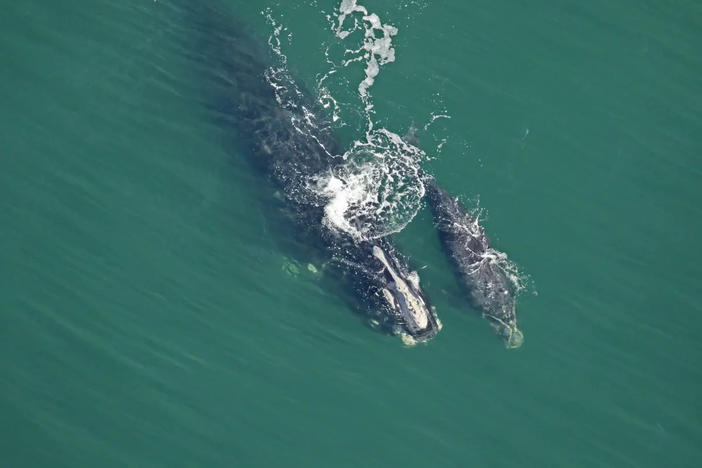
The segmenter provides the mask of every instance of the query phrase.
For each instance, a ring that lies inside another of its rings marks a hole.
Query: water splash
[[[319,189],[329,200],[325,208],[324,222],[330,228],[343,231],[358,239],[369,239],[378,238],[401,231],[416,215],[425,192],[419,167],[424,154],[419,148],[409,144],[397,135],[385,129],[380,129],[367,134],[366,142],[356,141],[353,145],[343,156],[346,163],[339,166],[333,173],[320,178],[317,182]]]
[[[360,48],[346,50],[344,59],[339,66],[330,60],[328,48],[324,55],[331,68],[317,82],[317,103],[331,114],[331,125],[338,124],[342,105],[334,98],[325,85],[327,79],[351,63],[364,61],[366,78],[358,84],[358,94],[363,104],[362,113],[367,123],[363,138],[354,141],[340,157],[340,161],[330,173],[313,175],[307,183],[307,191],[316,193],[325,201],[323,221],[328,228],[346,233],[357,239],[375,239],[402,230],[414,217],[418,211],[425,191],[419,168],[425,153],[386,128],[374,128],[372,97],[369,91],[382,66],[395,60],[392,37],[397,34],[397,28],[381,22],[379,17],[354,0],[343,0],[336,13],[333,29],[335,36],[343,41],[356,31],[364,31]],[[267,72],[267,79],[275,91],[281,107],[298,110],[292,115],[304,115],[305,119],[294,120],[292,124],[299,132],[314,136],[314,125],[323,125],[309,109],[298,104],[305,99],[287,71],[287,58],[283,52],[281,38],[286,36],[286,28],[274,20],[271,10],[265,10],[265,14],[272,28],[269,45],[279,62]]]

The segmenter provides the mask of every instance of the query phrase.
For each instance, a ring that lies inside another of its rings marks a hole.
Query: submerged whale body
[[[425,184],[427,188],[426,197],[432,211],[434,222],[444,248],[451,260],[462,284],[467,290],[473,305],[492,326],[503,339],[507,348],[516,348],[522,345],[524,337],[517,323],[516,306],[516,287],[500,260],[504,260],[507,256],[492,249],[483,228],[479,225],[477,219],[470,215],[462,204],[438,185],[433,178],[427,177]]]
[[[316,103],[304,92],[300,90],[284,68],[276,68],[269,52],[243,31],[221,23],[221,13],[200,11],[198,18],[206,37],[201,44],[202,53],[218,65],[210,69],[217,86],[227,90],[227,97],[221,99],[218,108],[235,126],[238,143],[243,142],[254,165],[260,169],[283,196],[287,211],[292,214],[298,233],[307,243],[324,251],[339,274],[372,316],[372,322],[393,333],[401,335],[406,343],[425,341],[437,334],[442,326],[421,287],[416,272],[411,272],[406,261],[386,239],[360,240],[328,227],[323,223],[324,209],[327,200],[320,190],[318,182],[343,162],[329,123],[320,117]],[[206,22],[203,14],[210,15]]]

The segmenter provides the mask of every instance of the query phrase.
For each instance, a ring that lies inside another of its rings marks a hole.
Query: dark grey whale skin
[[[322,223],[325,201],[309,183],[310,176],[329,173],[342,161],[330,124],[320,117],[316,103],[285,76],[279,77],[277,85],[287,89],[281,91],[286,97],[285,101],[279,100],[266,75],[271,73],[272,56],[267,49],[224,11],[208,8],[201,4],[193,7],[193,20],[201,32],[197,54],[208,65],[202,68],[217,89],[227,89],[226,96],[217,96],[215,110],[221,123],[232,124],[238,146],[243,147],[251,162],[282,196],[288,217],[293,218],[295,235],[317,249],[328,259],[333,271],[354,294],[358,302],[382,329],[411,337],[411,341],[419,342],[429,340],[437,334],[441,325],[428,299],[416,282],[411,281],[411,272],[404,257],[386,239],[359,241],[328,228]],[[419,305],[412,310],[424,318],[418,322],[413,320],[407,304]],[[382,262],[374,252],[380,248],[387,262]]]
[[[444,250],[451,260],[459,280],[469,296],[471,304],[483,315],[502,338],[508,348],[518,348],[523,342],[523,334],[518,325],[516,311],[516,293],[514,285],[505,271],[490,255],[498,253],[491,249],[489,240],[483,229],[458,200],[439,186],[433,178],[425,176],[426,199],[431,209],[435,226],[439,235]]]

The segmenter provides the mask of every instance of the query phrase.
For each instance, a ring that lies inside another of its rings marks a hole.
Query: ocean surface
[[[162,0],[4,2],[0,22],[0,467],[229,467],[233,466],[344,467],[702,467],[702,248],[702,3],[694,1],[499,1],[359,0],[368,12],[351,11],[339,27],[340,10],[355,2],[336,0],[270,2]],[[227,83],[210,78],[228,65],[198,48],[229,29],[244,29],[308,91],[325,104],[344,148],[362,138],[364,121],[402,136],[414,125],[424,153],[420,165],[469,206],[483,209],[483,223],[494,244],[518,265],[526,286],[517,303],[526,341],[520,349],[507,351],[488,324],[467,305],[424,205],[394,239],[419,273],[445,327],[434,340],[411,347],[370,327],[342,292],[328,286],[323,267],[286,243],[283,223],[271,214],[263,178],[250,166],[233,130],[213,115],[216,98],[233,99]],[[366,32],[379,40],[377,70],[358,49]],[[368,71],[373,85],[359,88]]]

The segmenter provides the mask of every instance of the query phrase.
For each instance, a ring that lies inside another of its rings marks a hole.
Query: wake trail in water
[[[380,71],[380,67],[395,61],[395,50],[392,44],[392,37],[398,33],[398,29],[394,26],[382,23],[377,14],[371,13],[363,6],[357,4],[357,0],[342,0],[338,10],[337,25],[334,31],[337,37],[343,40],[356,31],[363,30],[364,34],[362,44],[356,49],[346,49],[346,54],[352,57],[341,62],[344,67],[355,62],[364,62],[366,66],[365,71],[365,78],[358,84],[358,92],[365,105],[365,110],[368,115],[373,111],[373,105],[369,91]],[[350,16],[353,20],[353,28],[344,30],[344,25]],[[372,129],[373,123],[369,118],[369,129]],[[360,22],[357,15],[361,15]]]
[[[333,62],[327,49],[325,56],[330,68],[317,82],[317,101],[323,109],[331,110],[331,124],[343,125],[342,108],[324,84],[328,78],[355,63],[365,64],[364,77],[355,88],[364,107],[361,111],[365,121],[364,137],[354,141],[340,157],[340,163],[327,173],[317,174],[308,181],[308,188],[325,201],[323,222],[328,228],[345,233],[358,240],[377,239],[400,231],[414,218],[420,207],[425,191],[419,166],[426,155],[421,149],[405,141],[397,134],[385,128],[376,128],[373,118],[374,108],[370,90],[383,66],[396,60],[392,39],[399,31],[396,27],[382,22],[379,16],[353,0],[343,0],[333,16],[326,16],[337,40],[348,42],[360,35],[360,41],[352,48],[345,48],[342,61]],[[270,69],[267,75],[281,106],[298,106],[302,93],[290,78],[287,68],[287,58],[282,50],[281,35],[286,29],[274,19],[271,10],[264,12],[273,30],[268,43],[278,60],[278,65]],[[305,122],[292,122],[298,131],[313,134],[311,125],[322,124],[308,108],[302,108]]]

